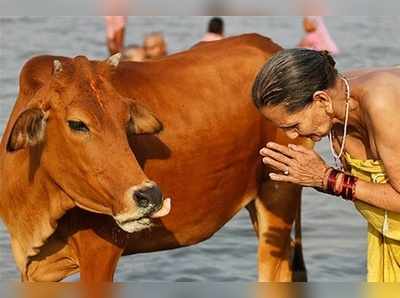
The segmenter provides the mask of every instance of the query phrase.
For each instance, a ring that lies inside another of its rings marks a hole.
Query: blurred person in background
[[[124,46],[124,40],[125,28],[127,20],[127,16],[105,16],[106,26],[106,35],[107,39],[106,41],[108,50],[110,55],[117,54],[115,53],[121,52]]]
[[[224,38],[224,23],[222,18],[218,17],[214,17],[209,21],[208,26],[208,30],[206,34],[204,36],[201,41],[212,41],[219,40],[223,38]]]
[[[166,42],[162,33],[160,32],[153,32],[151,33],[146,35],[144,39],[144,44],[143,44],[145,52],[146,58],[147,59],[152,60],[150,59],[155,59],[163,57],[167,55],[167,47]]]
[[[145,60],[146,56],[146,54],[144,48],[136,44],[131,44],[123,49],[122,52],[122,60],[125,61],[141,62]]]
[[[307,137],[318,143],[325,136],[329,137],[332,154],[336,162],[336,168],[329,167],[316,151],[296,145],[284,146],[270,142],[260,150],[263,162],[277,171],[270,173],[270,178],[275,181],[287,182],[309,187],[344,199],[351,203],[350,208],[355,206],[368,223],[368,282],[400,282],[400,116],[400,69],[394,67],[388,68],[361,69],[340,74],[335,67],[335,61],[329,52],[297,48],[280,51],[271,57],[258,74],[253,87],[252,94],[255,105],[265,117],[285,132],[289,138]]]
[[[339,49],[331,37],[327,29],[321,16],[316,16],[312,17],[308,16],[303,18],[303,27],[305,32],[304,36],[298,45],[299,47],[303,48],[307,48],[319,51],[325,50],[329,52],[333,55],[337,55],[339,53]]]

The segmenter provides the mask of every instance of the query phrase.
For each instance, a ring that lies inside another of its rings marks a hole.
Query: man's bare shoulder
[[[372,71],[367,74],[364,81],[365,89],[364,87],[365,92],[363,100],[363,104],[367,110],[373,113],[376,112],[393,112],[400,113],[400,69],[391,69],[382,69],[378,71]]]

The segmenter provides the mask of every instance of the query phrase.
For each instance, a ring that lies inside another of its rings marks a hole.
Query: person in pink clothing
[[[307,48],[319,51],[325,50],[329,52],[334,55],[338,54],[339,50],[337,46],[331,37],[327,29],[321,16],[316,16],[314,17],[305,17],[303,21],[303,26],[306,33],[300,42],[298,46],[302,48]]]
[[[119,52],[123,49],[124,45],[124,39],[125,27],[127,20],[127,16],[105,16],[106,23],[106,27],[107,45],[110,55],[112,55]]]
[[[224,23],[222,18],[218,17],[213,17],[209,22],[208,27],[208,31],[203,37],[201,41],[205,41],[207,42],[212,41],[219,40],[224,38]]]

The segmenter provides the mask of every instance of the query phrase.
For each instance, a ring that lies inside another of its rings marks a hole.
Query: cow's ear
[[[7,144],[7,151],[15,151],[24,148],[28,146],[33,146],[39,143],[44,139],[47,116],[47,113],[38,108],[30,108],[21,113],[17,119],[11,131]]]
[[[131,105],[130,110],[130,119],[128,123],[128,127],[127,128],[128,134],[154,134],[160,132],[163,128],[162,124],[156,117],[153,113],[143,106],[135,102],[135,103]]]

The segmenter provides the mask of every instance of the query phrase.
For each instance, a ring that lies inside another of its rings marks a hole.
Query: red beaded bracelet
[[[356,183],[358,179],[357,177],[345,174],[345,176],[343,180],[343,185],[342,190],[340,194],[341,195],[343,199],[353,201],[355,193],[355,189]]]
[[[343,199],[352,201],[354,199],[356,183],[357,181],[357,177],[350,175],[344,173],[344,172],[331,168],[331,170],[328,176],[327,182],[327,186],[324,192],[329,194],[338,196],[342,196]],[[336,186],[337,180],[340,174],[343,174],[344,176],[339,187],[340,191],[336,191]]]
[[[338,174],[341,172],[335,169],[333,167],[330,172],[328,177],[327,184],[326,193],[334,195],[338,195],[338,193],[336,193],[335,188]]]

